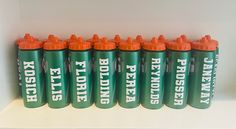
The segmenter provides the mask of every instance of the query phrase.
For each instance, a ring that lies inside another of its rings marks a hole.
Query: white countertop
[[[158,110],[152,110],[146,109],[141,106],[137,108],[133,109],[126,109],[122,108],[117,105],[113,108],[109,109],[100,109],[95,107],[94,105],[88,108],[84,109],[75,109],[70,105],[64,108],[60,109],[51,109],[46,105],[42,107],[33,109],[29,109],[24,107],[21,99],[17,99],[10,104],[3,110],[0,113],[0,128],[155,128],[162,129],[166,128],[171,129],[236,129],[236,120],[234,116],[236,116],[236,100],[228,101],[214,101],[212,105],[209,109],[196,109],[189,106],[184,109],[178,110],[169,108],[165,106]]]

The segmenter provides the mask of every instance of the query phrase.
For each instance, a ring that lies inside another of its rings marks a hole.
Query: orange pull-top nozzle
[[[45,40],[43,47],[45,50],[60,50],[68,48],[67,47],[67,45],[65,41],[61,41],[59,38],[51,34],[49,35],[47,40]]]
[[[124,41],[119,44],[119,48],[120,50],[129,51],[135,51],[140,49],[141,48],[140,43],[135,40],[131,40],[133,39],[130,37],[128,37],[126,41]]]
[[[94,49],[97,50],[112,50],[116,48],[116,44],[115,43],[110,41],[105,37],[103,37],[100,41],[95,43],[94,45]]]
[[[92,43],[83,41],[83,38],[81,36],[77,38],[77,36],[76,35],[72,35],[71,38],[74,40],[71,40],[70,44],[69,42],[69,49],[72,50],[87,50],[92,48],[91,44]]]
[[[191,46],[190,42],[186,41],[186,38],[182,36],[181,38],[181,36],[179,37],[175,40],[167,42],[167,44],[166,44],[168,49],[178,51],[187,51],[191,50]]]
[[[25,50],[30,50],[42,48],[42,42],[39,41],[29,34],[27,32],[24,36],[24,38],[17,41],[20,49]]]
[[[209,51],[215,51],[217,46],[216,42],[212,41],[211,37],[207,36],[202,37],[200,40],[198,40],[192,43],[192,48],[196,50]]]
[[[143,48],[144,50],[155,51],[162,51],[166,49],[165,43],[160,41],[159,40],[158,38],[154,37],[153,37],[150,42],[144,42]]]

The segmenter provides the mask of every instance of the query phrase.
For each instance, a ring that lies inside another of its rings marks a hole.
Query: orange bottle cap
[[[188,39],[186,35],[182,34],[180,37],[184,40],[182,41],[189,42],[191,45],[192,43],[192,41]]]
[[[201,38],[203,39],[197,41],[193,43],[192,44],[192,48],[198,50],[208,51],[212,51],[216,50],[217,44],[216,43],[211,41],[212,40],[209,40],[205,37]]]
[[[29,50],[42,48],[42,42],[39,41],[33,37],[28,34],[25,34],[24,39],[23,39],[19,41],[18,42],[19,48],[25,50]]]
[[[166,36],[163,35],[159,35],[158,40],[159,41],[165,43],[166,47],[169,41],[164,37]]]
[[[165,35],[161,35],[158,37],[158,41],[161,42],[165,43],[166,41],[165,37],[163,36]]]
[[[97,50],[112,50],[116,48],[116,44],[113,42],[108,41],[108,39],[104,37],[98,42],[95,42],[94,45],[94,49]]]
[[[119,46],[119,44],[122,40],[120,36],[121,35],[116,34],[113,40],[110,40],[116,44],[116,46]]]
[[[69,39],[66,40],[67,43],[69,43],[77,40],[78,39],[76,35],[74,34],[72,34]]]
[[[183,39],[183,41],[191,43],[190,44],[190,45],[194,42],[190,40],[189,40],[186,35],[183,34],[179,36]]]
[[[120,43],[119,48],[120,50],[129,51],[133,51],[140,50],[141,46],[140,47],[140,43],[135,40],[133,41],[131,37],[128,37],[127,40]]]
[[[205,35],[206,38],[210,41],[214,42],[216,45],[216,47],[219,47],[219,44],[217,40],[212,39],[210,35]]]
[[[67,48],[67,43],[65,41],[61,41],[60,39],[53,35],[49,35],[48,38],[44,43],[43,48],[46,50],[61,50]]]
[[[17,40],[16,43],[18,46],[20,43],[21,42],[28,39],[32,38],[36,40],[39,40],[36,38],[32,37],[29,33],[25,33],[24,37]]]
[[[78,37],[78,39],[74,34],[72,38],[71,36],[72,39],[70,43],[69,44],[69,49],[72,50],[86,50],[91,49],[91,43],[89,42],[84,42],[82,37]]]
[[[183,41],[188,42],[188,39],[186,35],[183,34],[179,37],[181,37]]]
[[[181,51],[186,51],[191,50],[191,46],[189,42],[185,41],[180,37],[179,38],[175,39],[177,40],[171,41],[166,44],[168,49],[172,50]]]
[[[144,42],[143,48],[144,50],[157,51],[161,51],[166,50],[166,48],[165,43],[158,39],[159,38],[153,37],[151,41],[149,42]]]
[[[72,34],[69,39],[66,39],[65,41],[68,48],[70,42],[72,42],[77,39],[77,38],[75,34]]]
[[[32,36],[28,33],[25,33],[24,38],[19,38],[21,39],[16,40],[16,45],[19,45],[19,43]]]
[[[137,41],[135,42],[139,42],[141,45],[142,47],[145,41],[141,35],[137,35],[135,40]]]
[[[99,42],[100,38],[99,38],[98,34],[94,34],[92,38],[87,40],[87,41],[92,43],[93,46],[95,44],[93,43]]]

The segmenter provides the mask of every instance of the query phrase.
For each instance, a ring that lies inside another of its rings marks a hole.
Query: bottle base
[[[38,105],[29,105],[25,104],[23,105],[27,108],[38,108],[43,106],[47,103],[45,102],[46,103],[42,103]]]
[[[55,109],[58,109],[63,108],[69,105],[69,103],[68,103],[64,105],[54,106],[48,104],[48,107]]]
[[[147,109],[156,110],[161,108],[165,105],[163,104],[158,106],[154,106],[150,107],[151,106],[146,106],[145,104],[141,104],[142,106],[143,107]]]
[[[141,104],[133,105],[123,105],[119,103],[120,107],[128,109],[136,108]]]
[[[106,106],[105,104],[104,106],[100,105],[99,105],[95,103],[95,106],[101,109],[109,109],[115,106],[117,103],[115,103],[112,105]]]
[[[168,107],[174,109],[183,109],[188,105],[180,106],[182,107],[176,106],[171,106],[173,105],[164,104]]]

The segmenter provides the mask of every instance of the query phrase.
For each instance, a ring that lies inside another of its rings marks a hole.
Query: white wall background
[[[15,94],[15,90],[11,89],[13,85],[15,85],[16,74],[12,68],[15,64],[12,64],[14,59],[12,47],[13,43],[12,41],[27,32],[44,39],[50,32],[66,39],[72,32],[83,36],[86,38],[90,37],[94,32],[104,36],[111,38],[114,34],[119,33],[124,37],[129,36],[134,36],[137,34],[141,34],[148,39],[155,35],[163,34],[171,39],[181,34],[185,34],[192,39],[197,39],[206,34],[211,34],[213,38],[217,39],[220,43],[220,59],[217,78],[216,96],[216,100],[231,99],[236,99],[236,63],[235,59],[236,51],[236,0],[226,0],[222,1],[210,0],[140,0],[57,0],[12,0],[13,2],[5,0],[4,4],[0,4],[1,9],[0,26],[6,28],[0,31],[1,66],[0,71],[1,87],[0,94],[4,93],[6,97],[9,94]],[[6,102],[5,97],[3,102],[0,103],[0,104]]]
[[[15,45],[15,41],[19,34],[20,17],[19,10],[19,1],[17,0],[8,1],[6,0],[0,0],[0,97],[0,109],[1,109],[12,100],[18,96],[17,77],[16,70],[16,65],[15,58],[16,60],[15,54],[16,56],[14,45]]]

